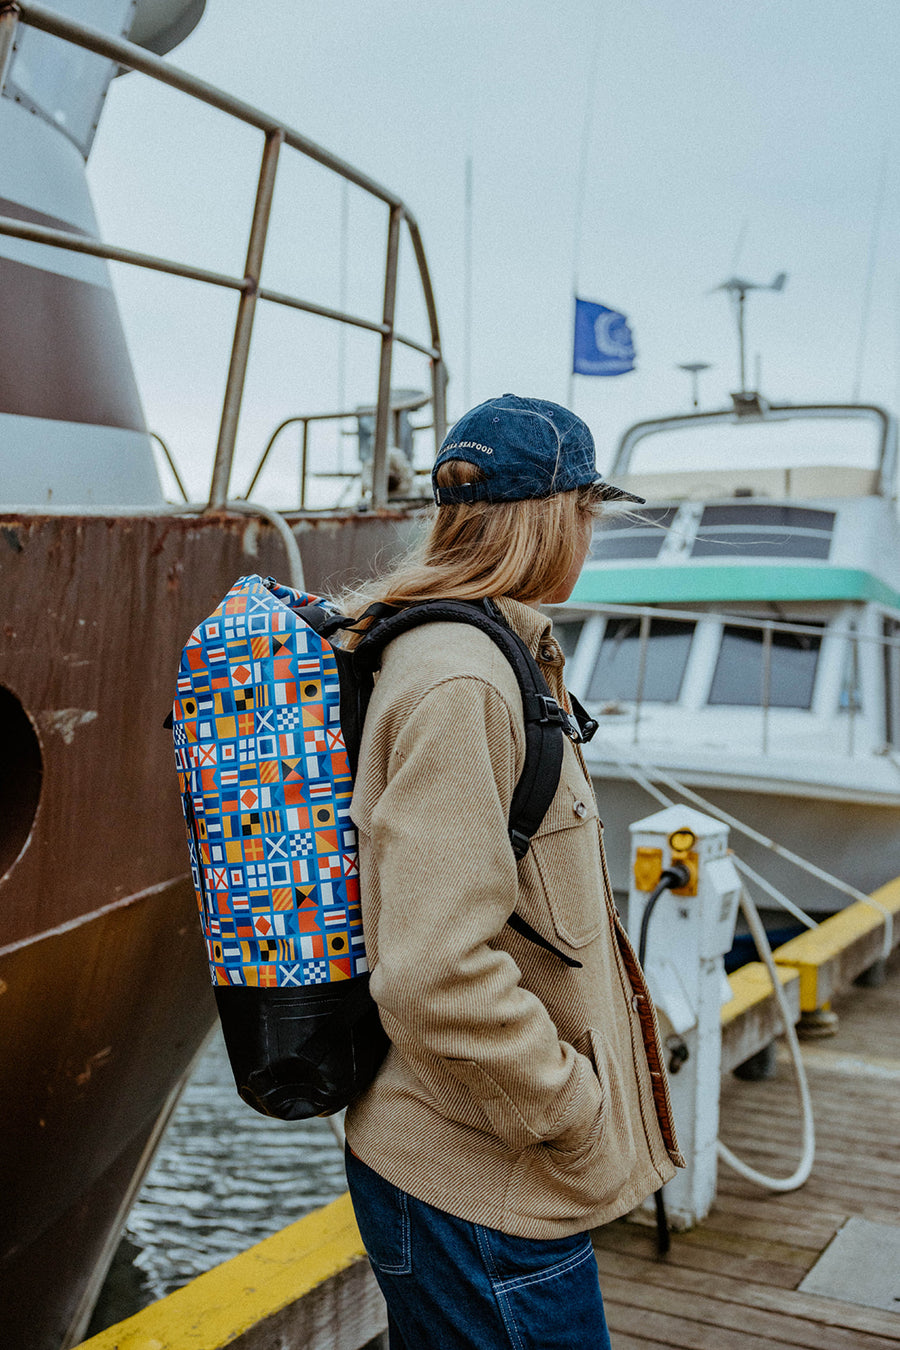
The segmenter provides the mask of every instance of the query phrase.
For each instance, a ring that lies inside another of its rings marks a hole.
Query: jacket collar
[[[503,616],[520,637],[525,641],[533,655],[537,656],[542,643],[551,634],[552,624],[546,616],[536,609],[519,601],[504,596],[497,598],[496,602]]]

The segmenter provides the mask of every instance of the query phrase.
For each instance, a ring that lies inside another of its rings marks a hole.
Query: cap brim
[[[641,505],[646,504],[646,499],[598,478],[594,485],[604,500],[613,501],[626,501]]]

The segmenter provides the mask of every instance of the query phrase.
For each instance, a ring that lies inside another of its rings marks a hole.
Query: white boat
[[[605,828],[615,890],[628,891],[629,823],[657,808],[645,785],[651,779],[672,800],[686,800],[677,783],[866,893],[900,871],[900,526],[898,518],[896,424],[881,407],[856,405],[770,406],[756,393],[733,395],[733,408],[639,422],[623,436],[608,476],[647,498],[647,508],[607,519],[596,530],[590,556],[570,601],[554,617],[569,658],[568,683],[601,724],[586,752]],[[841,908],[847,897],[753,840],[735,835],[732,841],[743,859],[806,910],[819,913]],[[799,433],[806,437],[800,458],[765,464],[764,439]],[[873,441],[867,463],[858,451],[841,456],[863,430]],[[676,470],[661,465],[658,449],[667,439],[679,456]],[[638,470],[635,451],[657,446],[657,460]],[[703,467],[710,454],[720,454],[719,467]],[[752,440],[753,460],[739,448]]]

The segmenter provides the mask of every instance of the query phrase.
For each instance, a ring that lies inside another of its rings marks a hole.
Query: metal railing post
[[[848,712],[848,757],[852,758],[855,752],[855,736],[856,714],[858,706],[859,678],[859,668],[857,634],[854,626],[850,638],[850,688]]]
[[[432,359],[432,398],[436,454],[446,434],[446,388],[447,380],[446,369],[441,352],[441,340],[436,305],[428,267],[420,232],[416,221],[407,213],[406,217],[411,241],[419,270],[423,296],[428,314],[432,346],[435,354]]]
[[[302,434],[300,464],[300,507],[302,511],[306,506],[307,472],[308,456],[309,418],[302,418]]]
[[[18,23],[21,11],[16,3],[2,3],[0,7],[0,92],[3,89],[14,49]]]
[[[400,225],[403,214],[402,207],[393,206],[390,211],[386,260],[383,314],[384,331],[382,335],[374,439],[372,471],[372,504],[374,509],[382,509],[387,503],[387,446],[390,415],[393,333],[398,267]]]
[[[636,690],[633,733],[633,744],[637,745],[639,738],[639,725],[642,706],[646,671],[651,617],[647,614],[642,614],[640,622],[640,642],[639,661]]]
[[[148,431],[148,435],[159,444],[164,455],[166,462],[185,503],[190,500],[168,445],[161,435],[153,431]]]
[[[435,458],[438,453],[447,431],[446,422],[446,395],[447,377],[445,364],[442,357],[432,361],[431,369],[432,375],[432,397],[435,449]]]
[[[210,492],[209,509],[220,509],[228,499],[228,491],[248,360],[250,344],[280,148],[284,140],[284,129],[279,129],[267,132],[262,157],[256,198],[250,232],[245,269],[245,286],[239,303]]]
[[[768,754],[769,732],[769,715],[771,691],[771,660],[773,631],[771,625],[767,623],[763,632],[762,692],[763,723],[762,728],[762,754]]]

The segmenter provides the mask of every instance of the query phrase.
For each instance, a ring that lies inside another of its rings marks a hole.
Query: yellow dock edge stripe
[[[347,1193],[338,1199],[197,1278],[189,1284],[124,1321],[82,1343],[76,1350],[217,1350],[364,1257],[364,1250]]]
[[[818,970],[860,939],[883,928],[884,920],[876,910],[862,902],[856,902],[823,921],[817,929],[807,931],[776,949],[773,954],[776,964],[799,970],[801,982],[801,1009],[811,1011],[818,1007]],[[872,898],[893,915],[900,915],[900,877],[872,891]],[[894,946],[900,942],[900,926],[895,925]]]
[[[720,1016],[720,1022],[723,1029],[747,1014],[753,1007],[766,1001],[773,993],[773,987],[767,968],[760,962],[753,962],[742,967],[727,976],[732,993],[730,1001],[722,1005]],[[783,987],[798,979],[798,971],[790,966],[778,969],[779,982]]]

